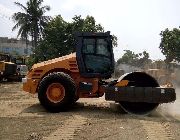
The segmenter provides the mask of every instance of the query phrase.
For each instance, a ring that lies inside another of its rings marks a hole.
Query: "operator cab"
[[[110,32],[102,33],[94,33],[87,32],[83,33],[80,33],[76,34],[77,40],[76,50],[77,60],[81,76],[88,77],[92,78],[94,77],[101,78],[109,78],[114,71],[114,57],[112,47],[112,37],[110,34]]]

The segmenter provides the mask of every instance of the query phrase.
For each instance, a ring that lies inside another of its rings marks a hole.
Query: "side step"
[[[176,96],[175,89],[173,88],[154,87],[120,87],[112,86],[110,87],[105,87],[105,98],[106,100],[110,100],[119,102],[120,101],[137,102],[158,103],[165,103],[172,102],[176,100]]]

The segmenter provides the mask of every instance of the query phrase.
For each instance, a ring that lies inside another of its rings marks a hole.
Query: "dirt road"
[[[94,99],[83,99],[79,100],[77,104],[68,112],[54,113],[54,114],[46,112],[41,106],[38,101],[37,97],[28,94],[22,91],[22,83],[1,83],[0,86],[0,140],[45,140],[75,139],[79,140],[89,139],[87,140],[100,139],[106,139],[115,140],[120,139],[135,140],[144,139],[161,140],[180,139],[180,103],[179,99],[173,104],[162,105],[154,112],[148,116],[134,116],[127,114],[119,112],[120,106],[111,102],[106,102],[104,98]]]

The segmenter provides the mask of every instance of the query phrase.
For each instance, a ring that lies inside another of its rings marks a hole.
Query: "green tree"
[[[172,62],[170,61],[175,60],[179,62],[180,62],[180,29],[176,28],[172,29],[174,30],[169,30],[168,28],[166,29],[160,33],[161,38],[161,42],[159,48],[160,48],[162,53],[164,54],[166,58],[166,62]]]
[[[149,58],[149,53],[148,53],[145,51],[144,51],[141,53],[136,54],[130,50],[125,50],[125,52],[123,56],[119,59],[117,60],[117,64],[126,64],[139,67],[144,68],[145,64],[150,63],[151,61]]]
[[[31,29],[30,28],[30,17],[28,13],[27,14],[28,9],[24,6],[18,2],[15,2],[15,4],[25,11],[24,13],[20,12],[16,13],[14,13],[12,19],[13,17],[13,19],[16,23],[14,27],[13,26],[12,31],[16,30],[18,27],[19,29],[17,36],[18,38],[20,35],[21,39],[22,39],[26,41],[26,49],[28,46],[28,37]]]
[[[14,31],[14,30],[19,28],[18,34],[17,37],[20,36],[21,36],[22,39],[26,39],[27,42],[28,37],[31,36],[32,40],[32,44],[35,49],[37,46],[38,41],[40,40],[42,36],[43,30],[45,26],[50,19],[50,17],[48,16],[44,16],[45,12],[50,10],[50,7],[48,6],[42,6],[43,0],[29,0],[28,2],[27,0],[26,6],[25,6],[18,2],[15,2],[15,6],[16,5],[22,9],[22,12],[18,12],[13,14],[12,19],[13,17],[14,22],[16,22],[15,26],[11,29]]]
[[[68,33],[70,29],[68,28],[70,28],[67,22],[63,20],[64,19],[60,16],[58,16],[51,20],[47,26],[47,27],[44,31],[44,39],[41,41],[37,51],[36,50],[37,54],[35,55],[37,55],[40,61],[42,61],[46,56],[46,59],[50,59],[54,58],[58,56],[62,56],[68,54],[73,51],[73,46],[70,46],[71,42],[69,43],[68,39],[71,38],[71,35],[69,34]]]
[[[39,60],[42,61],[44,58],[45,55],[46,59],[50,59],[61,56],[66,55],[76,50],[74,49],[75,43],[74,34],[77,32],[83,31],[84,32],[104,32],[104,28],[99,24],[96,24],[94,17],[90,16],[85,17],[87,18],[82,18],[81,16],[77,16],[77,15],[72,18],[72,22],[66,22],[60,15],[58,16],[57,16],[49,22],[47,26],[44,31],[44,33],[43,40],[41,41],[37,51]],[[114,41],[117,42],[117,41],[118,40]]]
[[[131,64],[131,66],[134,62],[134,61],[138,59],[138,55],[133,52],[130,50],[124,50],[125,52],[123,56],[121,57],[123,58],[118,59],[117,63],[120,64]]]

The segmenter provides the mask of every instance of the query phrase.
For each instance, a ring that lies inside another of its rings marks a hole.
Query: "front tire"
[[[44,108],[51,112],[56,112],[65,111],[70,108],[74,101],[76,88],[75,90],[75,84],[72,78],[68,75],[62,72],[58,72],[60,73],[51,73],[45,77],[44,77],[40,83],[38,91],[38,97],[41,104]]]
[[[147,115],[149,114],[158,107],[159,103],[155,103],[141,102],[131,102],[125,101],[121,101],[119,102],[122,108],[128,113],[138,115]],[[125,76],[122,80],[126,80],[130,81],[127,86],[142,87],[159,87],[159,85],[157,81],[154,78],[147,74],[142,72],[134,72]]]

